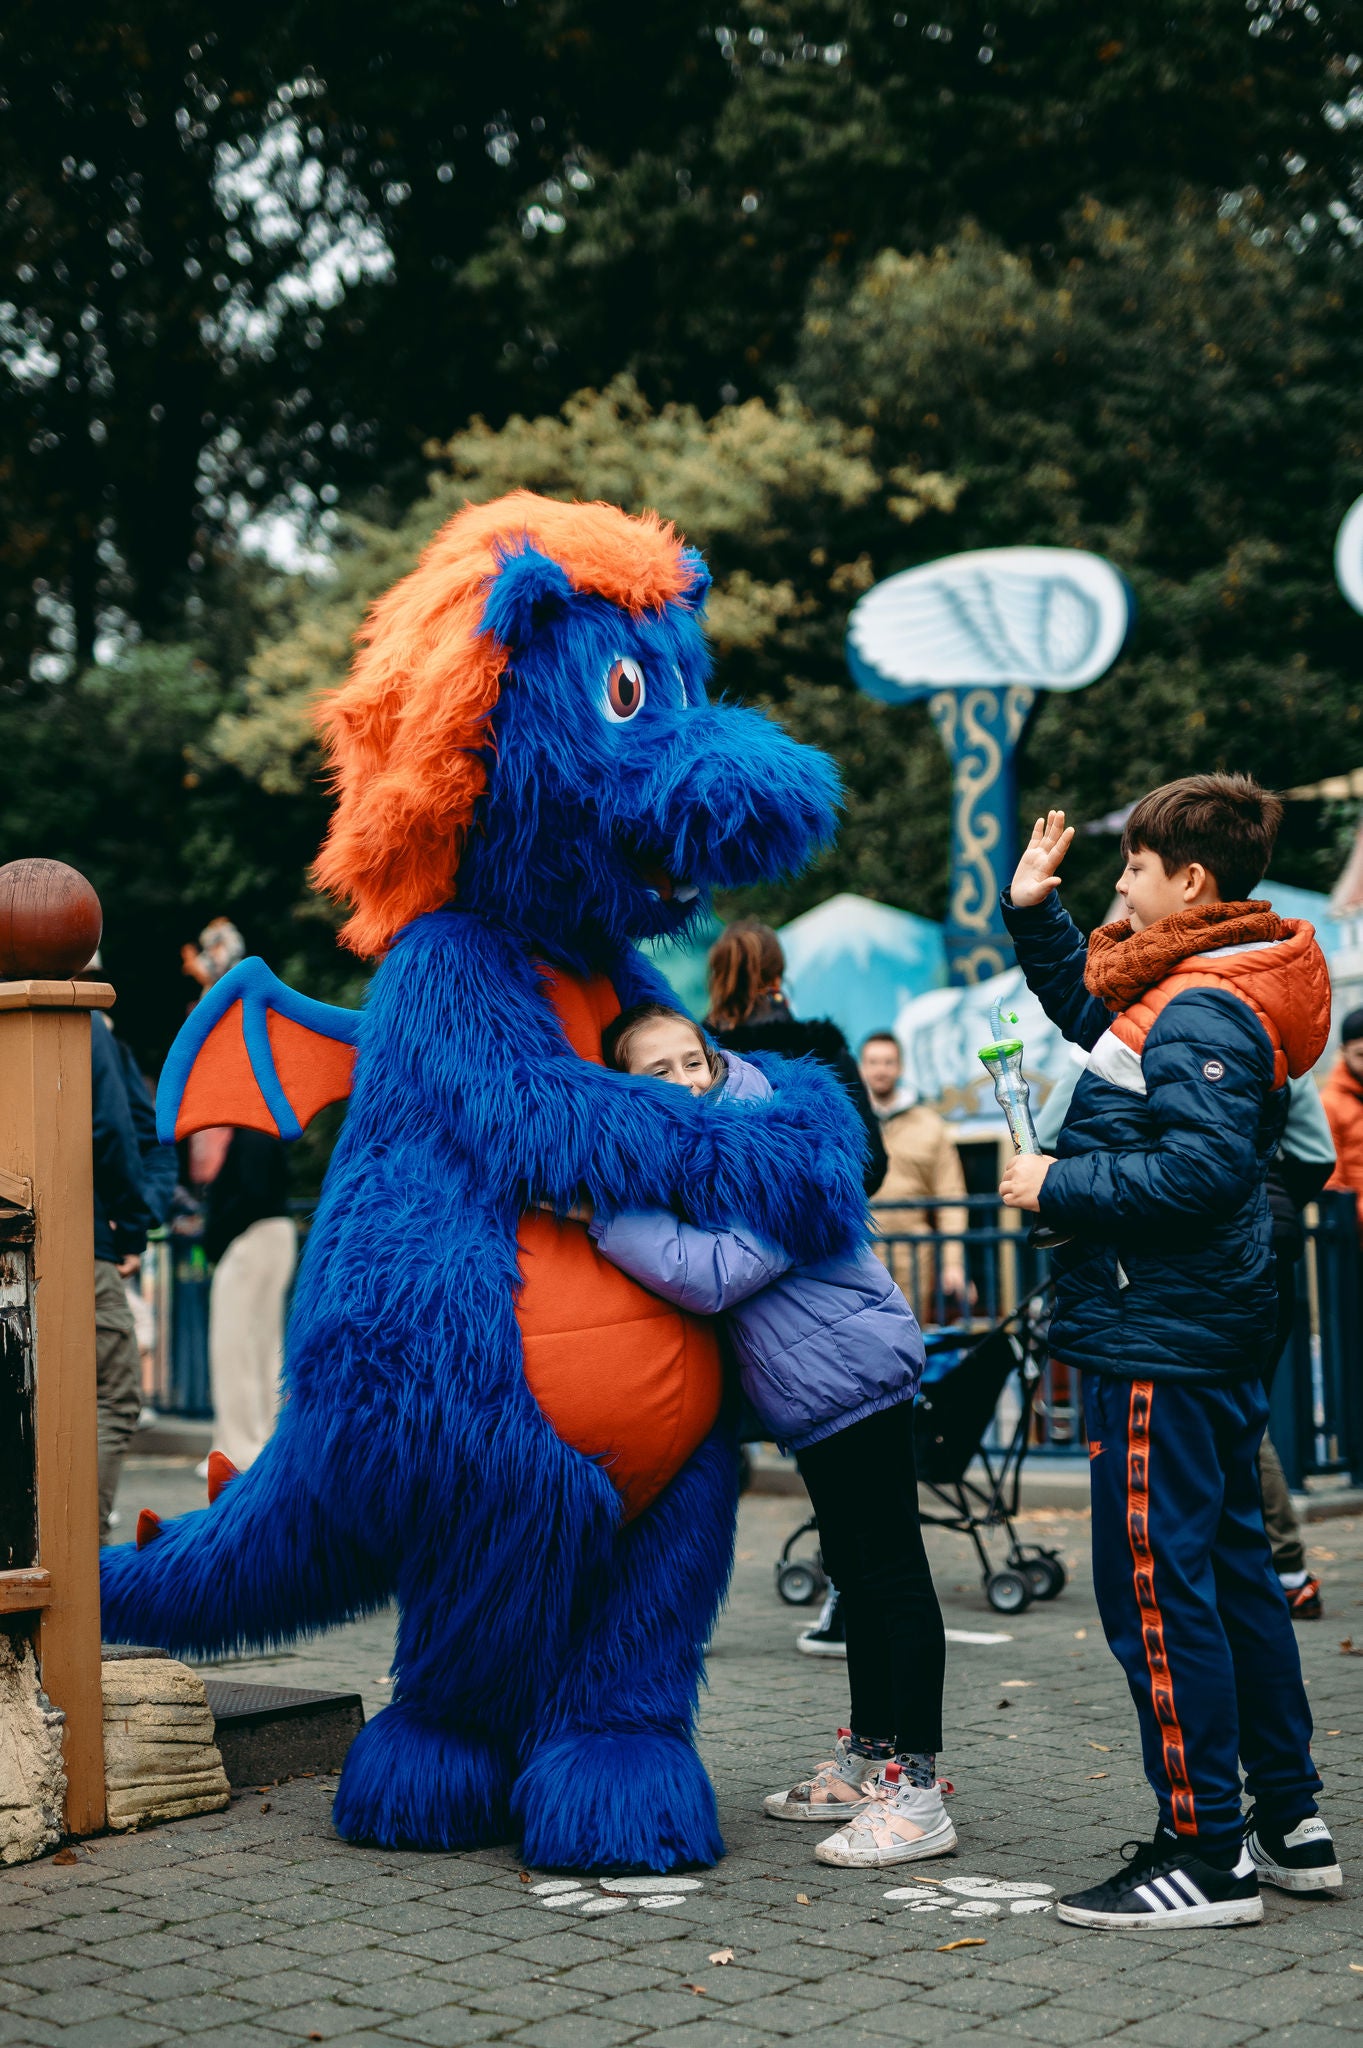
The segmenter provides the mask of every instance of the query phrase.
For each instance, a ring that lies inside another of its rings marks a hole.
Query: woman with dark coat
[[[868,1198],[873,1197],[886,1176],[888,1164],[879,1125],[854,1058],[839,1027],[830,1020],[801,1021],[793,1016],[781,988],[786,965],[779,939],[770,927],[753,919],[741,919],[727,927],[710,950],[708,961],[709,1013],[704,1024],[719,1044],[737,1053],[766,1052],[793,1059],[810,1054],[837,1074],[857,1109],[866,1131],[867,1149],[864,1183]]]

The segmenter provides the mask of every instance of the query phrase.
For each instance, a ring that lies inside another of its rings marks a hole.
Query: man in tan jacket
[[[903,1084],[901,1047],[890,1031],[871,1033],[861,1047],[859,1068],[878,1119],[889,1166],[872,1211],[878,1228],[886,1236],[935,1230],[949,1239],[940,1249],[940,1268],[931,1248],[900,1243],[884,1248],[889,1268],[925,1326],[959,1317],[968,1298],[964,1243],[969,1211],[957,1205],[967,1192],[959,1155],[943,1117],[926,1103],[919,1102]],[[932,1208],[896,1208],[896,1204],[922,1202]]]

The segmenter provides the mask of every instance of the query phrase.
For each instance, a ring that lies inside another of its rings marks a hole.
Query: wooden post
[[[38,1523],[36,1569],[5,1577],[32,1581],[31,1599],[17,1583],[0,1589],[0,1607],[31,1613],[43,1687],[65,1714],[66,1828],[73,1835],[89,1834],[105,1826],[105,1799],[100,1651],[98,1483],[94,1309],[90,1011],[111,1007],[115,992],[105,984],[68,981],[0,981],[0,1164],[11,1192],[31,1185],[33,1216],[33,1334]]]
[[[105,984],[69,980],[92,960],[103,931],[97,894],[83,876],[58,861],[36,858],[0,866],[0,1205],[5,1257],[7,1395],[31,1422],[37,1500],[35,1545],[31,1494],[5,1527],[7,1570],[0,1574],[0,1612],[22,1616],[33,1632],[43,1687],[65,1716],[66,1830],[74,1835],[95,1832],[106,1823],[100,1647],[98,1463],[94,1308],[91,1011],[111,1008],[115,992]]]

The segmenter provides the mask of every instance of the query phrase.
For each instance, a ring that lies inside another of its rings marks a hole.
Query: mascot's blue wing
[[[178,1034],[167,1057],[157,1091],[157,1122],[159,1139],[167,1144],[210,1126],[243,1126],[285,1139],[296,1139],[320,1108],[349,1095],[362,1014],[304,997],[285,986],[259,957],[247,957],[204,994]]]

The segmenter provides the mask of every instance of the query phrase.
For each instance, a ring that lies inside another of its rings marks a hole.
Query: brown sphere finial
[[[30,857],[0,866],[0,981],[68,979],[86,966],[99,946],[102,930],[102,911],[96,892],[82,874],[59,861]]]

